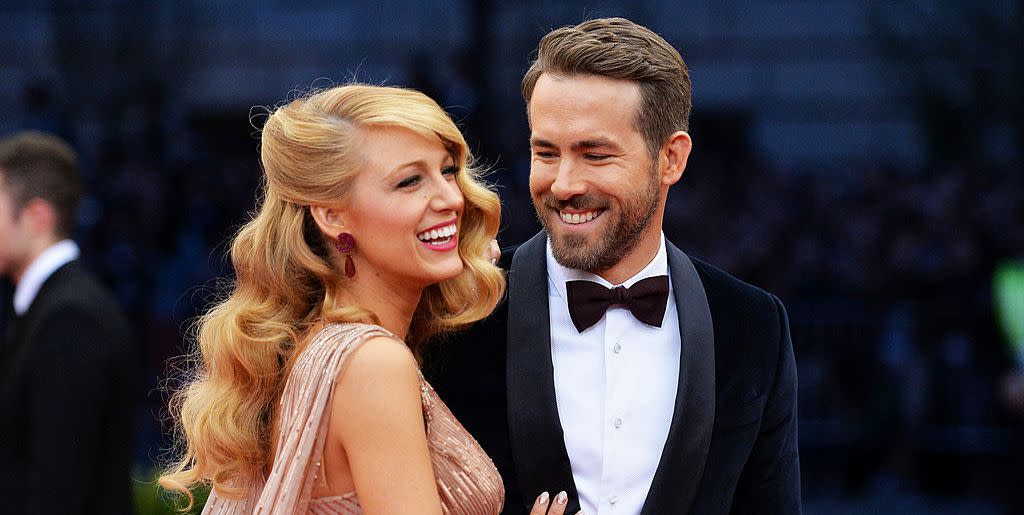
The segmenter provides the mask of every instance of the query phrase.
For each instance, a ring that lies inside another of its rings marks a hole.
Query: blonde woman
[[[487,455],[455,419],[420,374],[416,357],[419,346],[433,334],[466,326],[488,315],[504,293],[504,275],[489,261],[488,249],[499,227],[499,198],[479,182],[465,140],[441,107],[420,92],[392,87],[345,85],[307,95],[271,112],[263,128],[261,155],[266,180],[259,211],[238,233],[230,251],[237,278],[231,295],[201,319],[198,336],[199,368],[190,383],[176,394],[173,407],[186,446],[178,464],[160,479],[161,486],[189,495],[188,488],[204,481],[213,487],[203,513],[262,513],[493,514],[502,510],[504,490],[501,479]],[[552,498],[549,514],[562,515],[565,495]],[[532,513],[548,513],[549,497],[542,493]]]

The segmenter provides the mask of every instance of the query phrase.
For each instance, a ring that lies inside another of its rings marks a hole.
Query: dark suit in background
[[[679,316],[681,343],[679,383],[669,435],[642,514],[800,513],[800,493],[796,410],[796,371],[786,312],[778,298],[697,260],[693,260],[666,241],[670,275]],[[509,272],[508,298],[491,317],[450,341],[439,344],[426,357],[428,379],[463,425],[474,435],[496,464],[506,484],[505,514],[524,514],[539,492],[566,490],[570,497],[567,514],[580,509],[561,426],[556,404],[552,368],[545,245],[546,234],[541,232],[504,260]]]
[[[13,329],[0,354],[0,512],[23,514],[131,514],[130,467],[133,445],[132,436],[137,403],[137,359],[126,319],[114,298],[75,260],[56,270],[43,284],[25,315],[8,320]]]
[[[14,288],[7,278],[0,276],[0,353],[5,352],[7,348],[5,345],[13,335],[8,332],[13,330],[11,324],[11,320],[14,316],[13,307],[13,296]]]

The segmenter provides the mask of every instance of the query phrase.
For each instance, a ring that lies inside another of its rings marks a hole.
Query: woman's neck
[[[347,279],[340,292],[341,300],[344,304],[359,306],[372,312],[378,317],[381,326],[404,340],[409,330],[413,316],[423,293],[423,287],[412,287],[397,280],[388,280],[384,277],[367,274]]]

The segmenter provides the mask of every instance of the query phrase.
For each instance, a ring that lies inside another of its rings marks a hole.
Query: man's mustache
[[[560,200],[550,193],[544,195],[541,200],[543,205],[548,208],[557,210],[570,209],[574,210],[605,209],[608,205],[607,201],[592,195],[583,195],[575,196],[565,200]]]

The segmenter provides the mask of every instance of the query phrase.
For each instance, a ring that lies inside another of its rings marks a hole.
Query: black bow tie
[[[626,306],[638,320],[648,325],[660,327],[667,307],[667,300],[669,289],[669,280],[667,275],[661,275],[640,280],[628,288],[621,286],[607,288],[598,283],[584,280],[567,281],[566,286],[570,317],[578,331],[581,332],[600,321],[608,307],[615,305]]]

